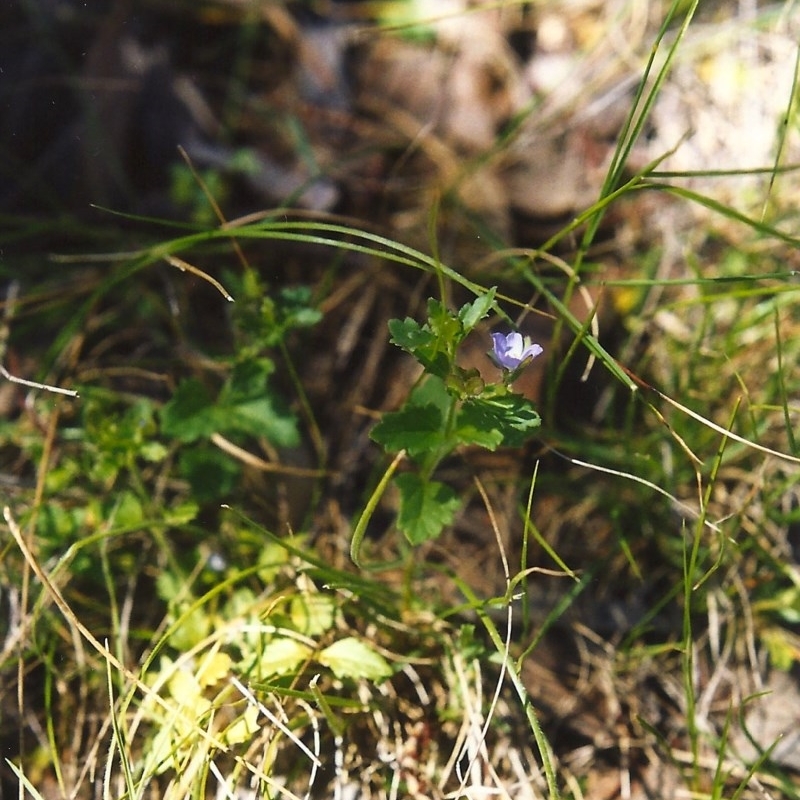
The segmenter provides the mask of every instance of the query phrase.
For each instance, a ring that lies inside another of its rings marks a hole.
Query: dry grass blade
[[[72,397],[78,397],[77,391],[63,388],[54,385],[37,382],[17,377],[8,372],[6,368],[0,365],[0,374],[7,380],[13,383],[35,389],[47,391]]]
[[[147,697],[167,711],[172,711],[167,703],[150,686],[118,660],[116,656],[100,643],[94,635],[76,616],[59,589],[50,579],[28,546],[16,521],[12,515],[10,508],[6,506],[3,511],[3,515],[14,539],[29,566],[70,626],[100,655],[104,662],[115,669]],[[224,752],[228,750],[227,746],[217,738],[209,734],[203,728],[198,728],[199,735],[210,745]]]
[[[227,291],[221,283],[204,271],[190,264],[184,260],[174,255],[165,255],[164,258],[167,263],[183,272],[189,272],[199,277],[214,286],[228,302],[235,302],[233,297]]]

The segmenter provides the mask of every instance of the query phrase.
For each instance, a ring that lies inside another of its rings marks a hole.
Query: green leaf
[[[414,473],[405,473],[394,479],[400,492],[400,506],[398,518],[398,525],[412,545],[417,545],[437,538],[445,526],[450,524],[460,504],[460,499],[450,487],[434,480],[424,480]]]
[[[191,442],[202,437],[208,437],[217,430],[217,419],[214,406],[203,384],[195,379],[189,379],[180,384],[172,398],[161,410],[161,426],[163,433],[184,442]]]
[[[190,482],[193,499],[199,502],[215,501],[229,494],[235,487],[240,475],[240,468],[238,463],[215,447],[208,445],[200,445],[183,450],[180,455],[179,464],[181,473]]]
[[[370,434],[372,439],[391,452],[398,452],[404,448],[413,457],[432,451],[441,444],[443,437],[444,418],[440,409],[433,404],[421,405],[410,404],[396,412],[386,413]]]
[[[180,575],[168,570],[163,570],[158,572],[155,582],[156,595],[162,600],[166,602],[170,602],[184,591],[186,584],[184,576]]]
[[[212,650],[205,655],[199,665],[195,676],[200,687],[205,688],[215,685],[228,676],[233,665],[233,660],[227,653]]]
[[[140,500],[131,490],[123,490],[111,499],[104,501],[104,519],[113,521],[115,527],[125,527],[129,528],[141,523],[144,518],[144,511]]]
[[[459,444],[468,445],[477,445],[493,451],[503,443],[504,435],[498,427],[494,418],[486,414],[476,403],[469,401],[459,410],[455,429],[453,433],[454,437],[458,439]]]
[[[289,562],[289,553],[286,549],[275,542],[267,541],[260,549],[258,556],[257,562],[259,566],[258,575],[261,581],[267,585],[271,584],[284,566]]]
[[[440,338],[432,332],[428,325],[421,326],[410,317],[403,320],[394,319],[389,321],[389,328],[391,335],[390,341],[415,357],[429,373],[444,378],[450,369],[450,360],[446,353],[442,351]]]
[[[440,349],[454,354],[456,347],[464,337],[464,331],[461,321],[440,301],[430,298],[428,302],[428,325],[436,338]]]
[[[492,287],[486,292],[478,297],[471,303],[466,304],[458,311],[458,317],[463,326],[465,333],[469,333],[481,319],[487,316],[495,300],[496,291],[496,287]]]
[[[293,597],[290,606],[290,616],[294,629],[307,636],[316,637],[330,629],[335,619],[336,611],[336,604],[334,598],[330,595],[314,592],[304,592]]]
[[[320,663],[330,668],[337,678],[367,679],[374,681],[380,681],[390,676],[393,672],[386,660],[367,643],[353,637],[348,637],[335,642],[320,653],[318,659]]]
[[[291,412],[269,389],[268,379],[275,366],[269,359],[251,359],[237,364],[220,394],[215,412],[216,430],[223,432],[234,432],[256,437],[264,437],[274,444],[283,447],[295,446],[300,440],[295,419]]]
[[[284,637],[276,637],[269,641],[259,659],[256,667],[259,679],[263,679],[275,674],[284,674],[297,671],[301,664],[309,659],[313,652],[310,647],[292,638]]]
[[[541,423],[541,419],[530,401],[518,394],[510,393],[493,397],[472,398],[465,401],[459,416],[459,424],[463,418],[467,430],[483,431],[485,434],[496,430],[502,437],[502,444],[509,446],[519,446],[532,436]]]
[[[181,602],[170,609],[169,621],[179,623],[169,637],[169,644],[179,651],[183,652],[190,649],[207,636],[211,628],[212,621],[205,607],[196,607],[190,610],[189,602]]]
[[[83,410],[84,432],[87,446],[83,454],[87,460],[81,470],[83,477],[110,486],[116,481],[120,472],[130,467],[137,459],[153,456],[157,459],[165,454],[164,447],[152,439],[156,433],[155,415],[153,403],[148,400],[137,400],[128,405],[117,399],[89,390]]]
[[[435,342],[435,337],[427,326],[421,326],[413,319],[408,317],[404,320],[394,319],[389,321],[388,325],[391,335],[390,342],[413,354],[419,348],[428,346]]]
[[[770,656],[770,664],[779,670],[788,671],[798,659],[796,647],[792,640],[794,636],[785,629],[775,626],[770,626],[760,633],[760,638]]]
[[[160,442],[154,441],[149,441],[143,443],[139,449],[139,455],[146,461],[152,463],[158,463],[164,460],[169,453],[168,448]]]
[[[406,405],[411,406],[420,407],[428,405],[433,405],[438,408],[441,413],[443,421],[446,416],[453,401],[448,391],[444,381],[435,376],[429,376],[426,380],[421,383],[414,389],[409,398]]]
[[[196,518],[199,512],[199,505],[193,500],[186,500],[164,511],[164,521],[168,526],[177,527],[188,524]]]
[[[485,383],[479,371],[475,368],[466,369],[459,366],[455,365],[452,372],[447,379],[447,390],[454,396],[461,400],[483,394],[485,389]]]
[[[161,410],[162,432],[186,443],[209,437],[214,433],[237,433],[257,437],[264,437],[274,444],[283,447],[295,446],[300,441],[295,418],[289,410],[269,389],[268,378],[275,366],[267,359],[250,359],[236,365],[214,404],[203,386],[196,378],[182,382],[171,399]]]
[[[299,443],[299,435],[295,418],[283,403],[267,395],[262,397],[228,407],[220,407],[219,412],[220,423],[218,428],[221,432],[230,431],[257,437],[264,437],[279,447],[293,447]]]
[[[253,358],[236,363],[217,400],[220,405],[231,406],[259,398],[267,391],[267,383],[270,376],[274,371],[274,364],[270,359]]]
[[[254,285],[247,295],[250,305],[257,308],[255,314],[246,310],[239,317],[240,327],[248,339],[263,346],[274,347],[284,341],[291,330],[299,328],[311,327],[319,321],[322,315],[312,304],[313,299],[311,287],[302,285],[286,287],[279,290],[275,296],[265,294],[265,290],[262,286]]]
[[[322,313],[312,305],[313,300],[311,287],[304,285],[285,287],[278,292],[278,307],[284,332],[294,328],[310,327],[317,323],[322,317]]]
[[[476,634],[475,626],[471,624],[465,624],[460,627],[455,645],[456,651],[469,662],[477,658],[484,659],[487,655],[487,648],[485,644]]]
[[[399,411],[386,413],[372,431],[371,437],[388,450],[394,452],[404,449],[413,457],[441,449],[445,438],[445,422],[453,401],[443,381],[435,376],[430,376],[413,390],[403,407]]]
[[[258,732],[260,728],[258,719],[260,712],[257,706],[253,705],[245,708],[243,714],[234,720],[222,733],[222,739],[227,745],[241,744],[249,740]]]

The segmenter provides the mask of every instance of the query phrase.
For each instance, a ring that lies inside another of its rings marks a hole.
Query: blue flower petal
[[[511,332],[507,334],[499,333],[492,333],[493,349],[489,355],[498,366],[507,371],[515,371],[543,352],[543,348],[537,344],[531,343],[530,339],[517,332]]]

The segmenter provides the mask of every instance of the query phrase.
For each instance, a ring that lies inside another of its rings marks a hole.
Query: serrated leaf
[[[502,444],[509,446],[520,446],[533,435],[535,430],[541,425],[541,420],[532,403],[520,395],[512,393],[489,398],[474,398],[466,400],[459,414],[473,427],[485,431],[498,431],[502,436]]]
[[[337,677],[356,679],[362,678],[374,681],[380,681],[390,676],[392,672],[388,663],[382,656],[366,643],[353,637],[347,637],[336,642],[326,648],[319,654],[318,661],[332,670]]]
[[[202,384],[194,379],[181,382],[172,399],[161,409],[161,426],[164,433],[186,443],[209,437],[214,433],[234,432],[257,437],[263,436],[278,446],[289,447],[296,445],[299,437],[295,418],[284,404],[280,403],[269,390],[267,380],[273,365],[267,360],[259,359],[245,362],[236,366],[216,402],[212,401]]]
[[[446,354],[440,351],[440,339],[430,329],[427,325],[421,326],[410,317],[404,320],[394,319],[389,322],[392,343],[400,347],[415,357],[429,373],[443,378],[448,372],[450,363]]]
[[[398,526],[413,546],[437,538],[445,526],[451,523],[461,501],[452,488],[437,481],[424,480],[414,473],[404,473],[394,480],[400,492],[400,507],[398,517]]]
[[[458,439],[460,444],[467,445],[477,445],[493,451],[503,442],[503,434],[496,425],[493,419],[488,417],[479,407],[467,402],[459,411],[453,436]]]
[[[391,336],[390,342],[413,354],[419,348],[435,343],[435,337],[427,327],[422,327],[413,319],[408,317],[403,320],[397,319],[390,320],[388,325]]]
[[[265,678],[273,675],[294,672],[306,661],[311,657],[313,650],[303,643],[289,637],[278,637],[270,640],[264,649],[257,663],[257,671],[260,678]]]
[[[385,414],[381,420],[371,431],[370,437],[389,451],[397,452],[405,448],[411,457],[431,451],[442,442],[443,415],[436,406],[430,404],[422,406],[411,405],[397,411]]]
[[[466,333],[472,330],[480,320],[486,317],[494,303],[496,292],[496,287],[492,287],[486,292],[471,303],[465,304],[459,311],[458,316]]]
[[[188,379],[179,385],[172,398],[160,411],[162,432],[183,442],[191,442],[202,437],[208,437],[217,430],[217,420],[214,406],[204,386],[197,379]]]
[[[428,302],[428,325],[440,344],[440,349],[449,349],[453,353],[456,346],[463,338],[464,332],[461,320],[457,317],[441,302],[431,298]]]

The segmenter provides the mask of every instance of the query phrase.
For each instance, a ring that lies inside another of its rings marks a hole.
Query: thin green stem
[[[453,434],[457,417],[458,401],[456,397],[451,397],[450,403],[445,421],[442,443],[430,453],[426,457],[424,464],[420,472],[420,476],[426,481],[430,479],[438,466],[441,462],[454,448],[454,443]]]
[[[401,450],[395,457],[382,477],[369,499],[354,530],[351,542],[350,555],[353,562],[358,568],[364,568],[360,555],[360,550],[366,531],[369,522],[394,473],[406,454],[406,450]]]
[[[288,350],[285,339],[280,339],[279,348],[291,382],[307,424],[310,436],[317,458],[317,464],[320,469],[324,468],[326,459],[326,450],[323,436],[306,393]]]
[[[510,664],[507,672],[521,703],[535,740],[540,757],[548,789],[549,800],[559,800],[560,796],[550,745],[541,727],[538,716],[522,680],[518,664]],[[487,632],[498,653],[504,653],[506,645],[495,624],[480,602],[467,584],[462,581],[457,581],[460,588],[471,604]]]

